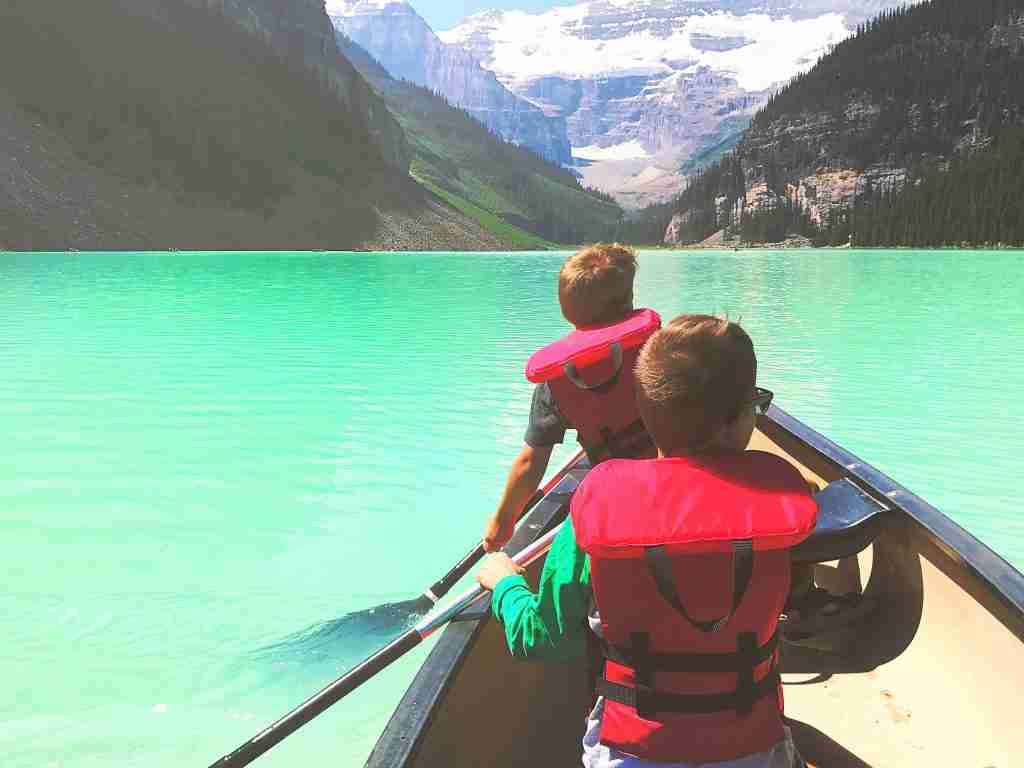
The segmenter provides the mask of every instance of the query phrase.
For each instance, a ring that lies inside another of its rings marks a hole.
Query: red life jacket
[[[600,741],[629,754],[655,761],[704,763],[731,760],[769,750],[784,738],[781,688],[778,677],[777,624],[791,584],[789,548],[806,538],[816,525],[817,507],[797,469],[773,454],[751,451],[739,454],[640,461],[608,461],[592,470],[576,492],[570,507],[578,545],[589,555],[593,591],[601,619],[605,668],[596,691],[605,698]]]
[[[561,413],[577,431],[579,441],[593,464],[611,456],[655,455],[635,403],[633,370],[642,344],[662,326],[660,316],[650,308],[633,311],[625,320],[613,324],[582,327],[535,353],[527,363],[526,376],[533,383],[548,383]]]

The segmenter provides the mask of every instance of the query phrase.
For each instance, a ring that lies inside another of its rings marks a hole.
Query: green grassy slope
[[[429,176],[417,175],[414,167],[412,176],[427,189],[453,208],[476,222],[488,232],[518,248],[533,250],[555,250],[563,246],[544,239],[528,231],[507,222],[488,209],[480,206],[465,197],[450,191],[434,181]]]
[[[623,214],[620,206],[582,188],[573,174],[497,137],[471,116],[430,91],[407,82],[394,80],[365,50],[339,34],[339,44],[344,54],[379,92],[403,127],[413,152],[411,175],[426,187],[496,235],[522,247],[537,248],[553,247],[556,243],[573,244],[614,238]]]

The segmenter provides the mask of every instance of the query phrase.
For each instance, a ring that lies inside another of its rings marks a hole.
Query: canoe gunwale
[[[777,427],[800,443],[814,450],[835,467],[837,471],[881,503],[892,507],[915,523],[921,533],[935,549],[948,559],[948,563],[936,562],[938,566],[960,582],[964,572],[971,577],[984,593],[975,597],[987,597],[995,601],[1003,610],[993,610],[994,615],[1024,643],[1024,575],[994,551],[938,509],[887,475],[808,426],[779,407],[772,405],[766,417],[762,417],[759,424],[770,437]],[[950,573],[950,567],[961,574]]]
[[[422,739],[429,730],[431,720],[473,646],[484,624],[481,619],[467,621],[456,620],[448,625],[416,675],[393,714],[365,764],[366,768],[378,768],[407,765],[413,758]]]

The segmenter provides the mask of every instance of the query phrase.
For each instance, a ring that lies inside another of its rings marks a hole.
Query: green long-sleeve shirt
[[[546,559],[537,593],[532,593],[522,576],[507,576],[496,584],[492,599],[493,613],[503,625],[509,650],[516,658],[552,662],[565,662],[586,656],[587,615],[591,596],[589,557],[578,546],[570,517],[566,520],[553,542]]]

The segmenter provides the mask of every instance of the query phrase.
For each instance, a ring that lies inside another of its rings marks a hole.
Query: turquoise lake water
[[[204,766],[242,742],[352,664],[375,640],[364,637],[288,640],[297,632],[383,602],[414,597],[474,544],[522,438],[531,389],[521,373],[529,352],[565,331],[554,296],[560,254],[0,254],[0,640],[0,760],[5,768],[55,766]],[[1024,255],[1012,252],[748,251],[643,254],[637,300],[669,317],[684,311],[721,312],[741,320],[758,347],[759,383],[775,390],[778,404],[934,503],[1016,565],[1024,567],[1024,523],[1016,489],[1024,431]],[[335,707],[256,763],[263,766],[361,765],[424,655],[424,647]]]

